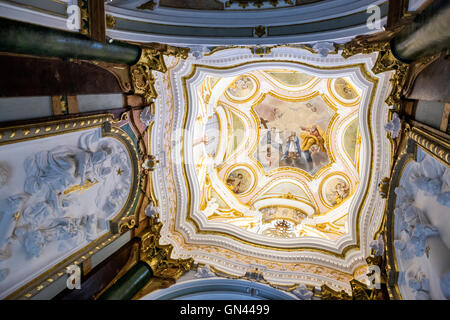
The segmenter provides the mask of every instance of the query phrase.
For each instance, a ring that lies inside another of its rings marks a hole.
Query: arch
[[[189,280],[172,286],[168,288],[156,291],[142,298],[142,300],[296,300],[295,295],[283,292],[268,285],[252,282],[247,280],[235,279],[209,278],[210,279]]]

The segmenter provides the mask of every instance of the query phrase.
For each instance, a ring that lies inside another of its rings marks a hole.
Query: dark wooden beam
[[[89,5],[89,16],[90,34],[90,38],[95,41],[106,43],[106,23],[105,12],[104,1],[94,0],[89,0],[88,7]]]
[[[68,96],[84,94],[119,93],[123,92],[117,78],[110,72],[94,64],[85,62],[71,62],[58,59],[48,58],[42,58],[5,54],[0,54],[0,68],[2,71],[0,74],[0,97],[37,96]]]
[[[83,275],[81,285],[81,289],[77,290],[73,290],[65,289],[52,299],[54,300],[94,300],[95,295],[102,290],[105,286],[109,284],[126,264],[129,259],[133,249],[137,242],[136,240],[132,240],[125,245],[104,261],[89,271],[83,265]]]
[[[404,16],[405,8],[408,4],[408,0],[390,0],[389,3],[389,7],[387,24],[387,28],[388,30],[392,30],[405,22],[403,20]]]

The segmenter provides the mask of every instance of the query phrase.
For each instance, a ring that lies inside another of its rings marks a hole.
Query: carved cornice
[[[448,166],[450,166],[450,145],[449,141],[435,135],[433,133],[422,128],[413,127],[409,132],[409,137],[419,145],[427,151],[436,159]]]

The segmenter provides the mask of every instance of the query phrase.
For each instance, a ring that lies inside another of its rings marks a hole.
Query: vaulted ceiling
[[[330,79],[320,78],[291,69],[257,69],[236,77],[207,77],[196,92],[199,100],[199,112],[194,129],[194,161],[202,195],[199,208],[211,221],[230,223],[252,233],[279,238],[295,238],[306,236],[335,239],[347,233],[348,206],[359,183],[359,166],[358,111],[360,96],[357,89],[344,78]]]
[[[365,258],[370,255],[369,243],[379,230],[385,205],[378,193],[377,181],[387,172],[391,159],[391,144],[383,132],[389,109],[384,103],[389,90],[389,73],[375,75],[371,70],[377,55],[359,55],[346,59],[335,53],[323,59],[306,49],[282,46],[263,56],[251,55],[249,49],[241,48],[218,50],[200,59],[190,58],[186,60],[166,58],[169,74],[156,74],[156,85],[159,95],[156,104],[156,118],[151,152],[166,160],[163,166],[155,175],[163,225],[161,242],[173,244],[173,257],[193,257],[197,262],[207,264],[219,272],[241,277],[252,266],[264,271],[265,279],[278,285],[291,285],[301,282],[313,285],[326,284],[338,290],[349,290],[349,280],[363,276],[366,270]]]

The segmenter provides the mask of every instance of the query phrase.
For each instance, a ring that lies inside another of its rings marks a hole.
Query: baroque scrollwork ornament
[[[324,300],[352,300],[352,297],[347,293],[343,290],[339,291],[336,291],[332,289],[326,285],[322,285],[321,288],[321,299]]]
[[[397,107],[400,103],[402,93],[402,89],[405,84],[410,65],[400,61],[394,56],[389,42],[373,42],[371,43],[367,41],[359,39],[358,41],[354,40],[344,45],[342,55],[345,59],[357,54],[370,54],[374,52],[379,52],[377,60],[372,70],[376,74],[391,71],[395,71],[395,72],[390,80],[392,84],[392,90],[389,96],[386,100],[386,105]]]
[[[159,242],[162,223],[157,221],[158,215],[156,217],[150,220],[148,231],[141,236],[141,246],[140,259],[148,264],[152,270],[155,277],[175,281],[182,275],[193,267],[194,261],[192,258],[188,259],[173,259],[170,257],[173,249],[172,245],[160,245]]]
[[[335,291],[326,285],[321,286],[321,299],[324,300],[377,300],[378,296],[379,290],[371,289],[365,284],[353,278],[350,282],[352,291],[352,295],[350,295],[343,290],[339,291]]]
[[[357,280],[354,279],[350,281],[350,282],[352,289],[352,296],[353,300],[377,300],[378,291],[376,290],[371,289],[365,284]]]
[[[143,48],[140,59],[137,64],[131,67],[131,75],[133,83],[134,89],[135,94],[140,95],[144,98],[144,103],[147,105],[151,105],[158,95],[154,86],[155,80],[152,71],[159,71],[165,73],[167,70],[162,53],[154,49],[148,48]]]
[[[186,59],[188,59],[188,54],[190,50],[190,48],[176,47],[168,45],[165,51],[164,52],[165,55],[169,55],[173,56],[177,58]]]
[[[157,93],[154,85],[155,79],[151,71],[158,71],[163,73],[167,73],[167,67],[164,60],[164,55],[171,55],[183,59],[187,59],[188,57],[189,48],[183,48],[170,46],[166,46],[165,48],[160,50],[155,48],[142,48],[141,56],[138,62],[130,68],[131,77],[133,84],[134,93],[143,97],[145,106],[151,106],[157,97]]]
[[[147,171],[154,171],[156,167],[159,162],[159,160],[157,160],[155,156],[151,155],[147,155],[149,156],[144,156],[142,160],[142,168],[147,172],[144,172],[145,174],[149,172]]]
[[[118,229],[120,234],[124,233],[129,230],[134,229],[132,228],[136,227],[136,222],[137,220],[135,216],[134,215],[130,215],[132,216],[123,217],[120,221],[118,225]]]
[[[380,196],[384,199],[386,199],[388,194],[389,188],[390,178],[386,177],[382,178],[378,186],[379,186],[379,190]]]

